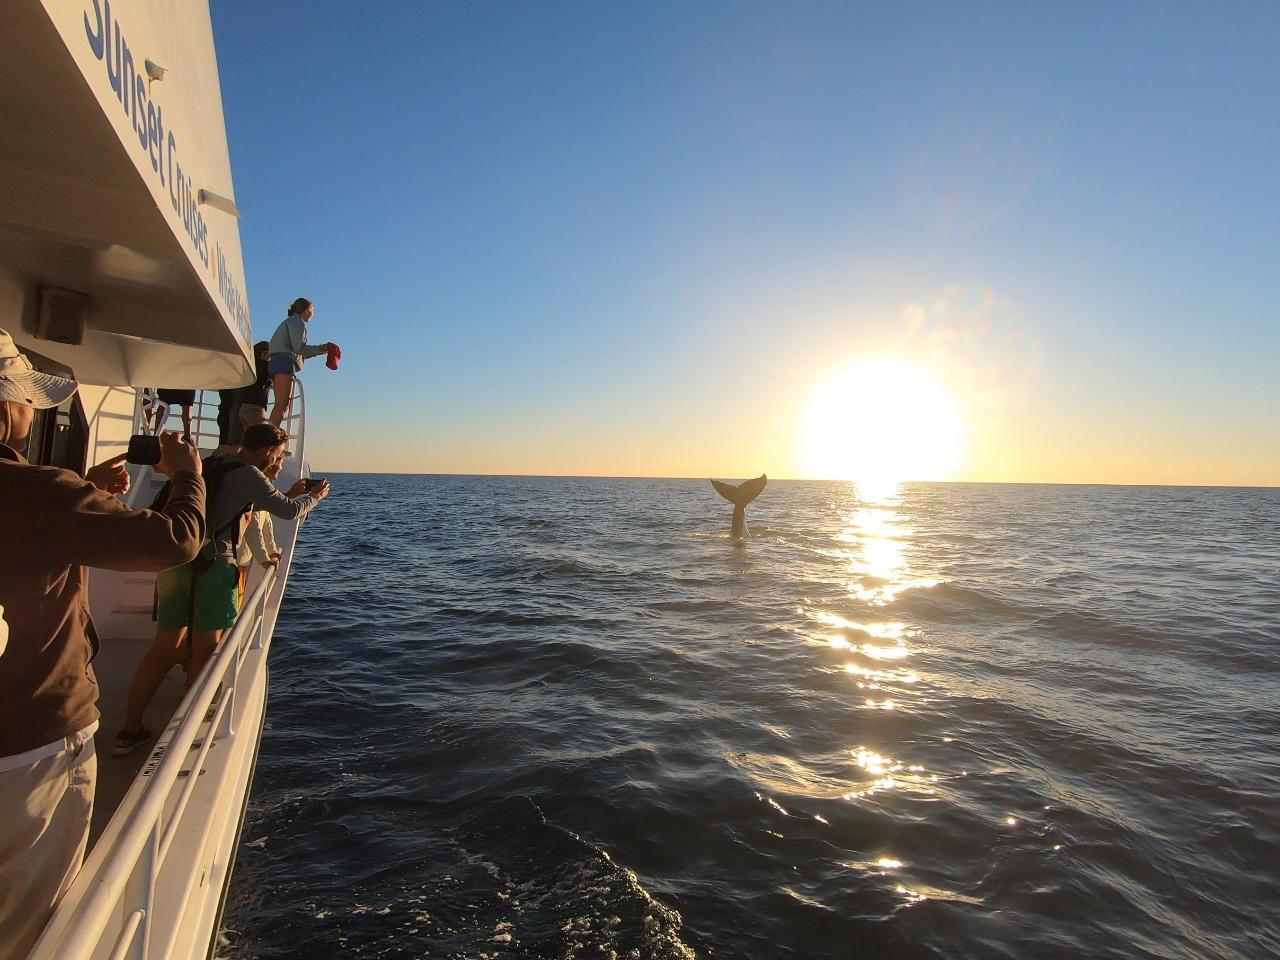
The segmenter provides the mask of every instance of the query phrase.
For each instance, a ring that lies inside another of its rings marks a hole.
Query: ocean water
[[[728,539],[729,508],[704,481],[346,475],[306,525],[274,645],[269,716],[225,921],[225,957],[386,958],[1262,958],[1280,955],[1280,490],[936,484],[875,491],[839,483],[773,482],[747,514],[755,537],[742,544]]]

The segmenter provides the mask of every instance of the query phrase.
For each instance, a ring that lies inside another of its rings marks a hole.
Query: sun
[[[913,364],[893,359],[875,359],[857,363],[835,373],[814,392],[803,419],[800,448],[802,467],[808,477],[827,479],[848,479],[882,486],[910,480],[944,480],[952,477],[962,461],[965,432],[957,404],[945,386],[937,378]]]

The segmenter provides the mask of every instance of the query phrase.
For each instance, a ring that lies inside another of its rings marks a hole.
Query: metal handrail
[[[140,908],[131,913],[111,956],[111,960],[123,960],[132,945],[141,923],[146,917],[147,910]]]
[[[216,410],[219,404],[207,398],[207,394],[218,392],[202,389],[197,391],[192,416],[192,439],[198,448],[204,449],[206,444],[216,448],[218,439],[216,413],[212,417],[206,412],[206,408]],[[282,424],[291,437],[297,439],[298,448],[294,453],[300,462],[304,460],[305,416],[305,399],[302,378],[294,377],[292,401]],[[158,413],[154,421],[154,426],[150,432],[159,433],[166,424],[170,414],[179,411],[178,407],[165,404],[157,399]],[[141,415],[141,396],[139,392],[135,416],[137,422],[145,433],[145,420]]]
[[[175,716],[177,727],[137,804],[129,812],[102,868],[93,879],[93,886],[78,907],[73,921],[62,933],[51,926],[39,940],[30,958],[88,956],[98,943],[154,833],[160,829],[166,803],[188,759],[189,754],[220,684],[236,680],[227,676],[238,663],[239,648],[264,621],[258,608],[276,581],[277,573],[273,568],[264,576],[244,610],[254,614],[240,617],[227,638],[223,640],[179,706]],[[151,864],[148,888],[152,887],[170,847],[163,839],[155,862]],[[172,829],[180,819],[192,792],[187,789],[174,812],[164,840],[171,840]],[[200,761],[214,738],[215,727],[211,727]],[[150,916],[143,915],[141,925],[149,929]],[[121,932],[131,938],[137,935],[137,928]]]
[[[302,380],[295,376],[293,383],[294,389],[291,405],[285,416],[283,426],[293,440],[296,436],[297,448],[293,453],[300,465],[305,464],[305,398]],[[296,432],[292,429],[295,419],[298,423]]]
[[[153,390],[151,417],[148,418],[146,408],[143,401],[143,390],[135,390],[134,433],[146,435],[158,435],[168,417],[169,405],[159,399]]]

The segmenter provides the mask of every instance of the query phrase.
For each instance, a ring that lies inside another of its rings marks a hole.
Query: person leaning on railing
[[[144,711],[173,663],[185,633],[190,632],[191,657],[188,672],[189,683],[194,682],[214,651],[224,631],[233,628],[239,613],[239,569],[235,561],[245,514],[258,509],[285,520],[298,520],[329,495],[328,482],[300,480],[286,493],[281,493],[269,479],[287,455],[288,435],[280,428],[265,423],[246,428],[240,447],[230,456],[211,456],[205,463],[210,490],[208,512],[209,541],[193,562],[168,571],[157,578],[157,631],[153,644],[136,667],[130,690],[125,721],[111,749],[115,755],[126,755],[154,736],[144,725]]]
[[[278,569],[283,555],[275,539],[273,523],[266,510],[255,509],[250,511],[240,544],[237,548],[235,561],[239,569],[239,582],[240,598],[238,606],[242,610],[246,597],[246,590],[250,565],[255,561],[265,569]],[[283,459],[267,466],[263,471],[264,475],[274,483],[283,469]]]
[[[298,298],[291,305],[287,316],[276,329],[269,343],[269,371],[275,401],[268,421],[277,427],[281,426],[291,403],[295,379],[302,369],[305,360],[335,351],[337,346],[330,342],[318,345],[309,345],[307,341],[307,326],[316,312],[313,303],[305,298]]]
[[[77,391],[77,381],[35,371],[7,332],[0,329],[0,600],[9,640],[0,657],[0,956],[25,957],[80,867],[87,842],[96,776],[93,736],[98,724],[98,688],[90,662],[98,644],[88,613],[85,566],[127,571],[159,571],[190,561],[204,539],[205,490],[198,451],[169,433],[161,438],[162,459],[156,469],[170,476],[173,493],[163,510],[131,510],[113,495],[128,490],[129,480],[121,455],[93,468],[82,478],[66,469],[29,464],[24,455],[35,410],[56,407]]]

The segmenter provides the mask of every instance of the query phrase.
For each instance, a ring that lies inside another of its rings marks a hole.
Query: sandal
[[[137,731],[131,731],[121,730],[117,735],[112,748],[113,755],[122,756],[130,754],[139,746],[152,739],[153,733],[144,727],[140,727]]]

